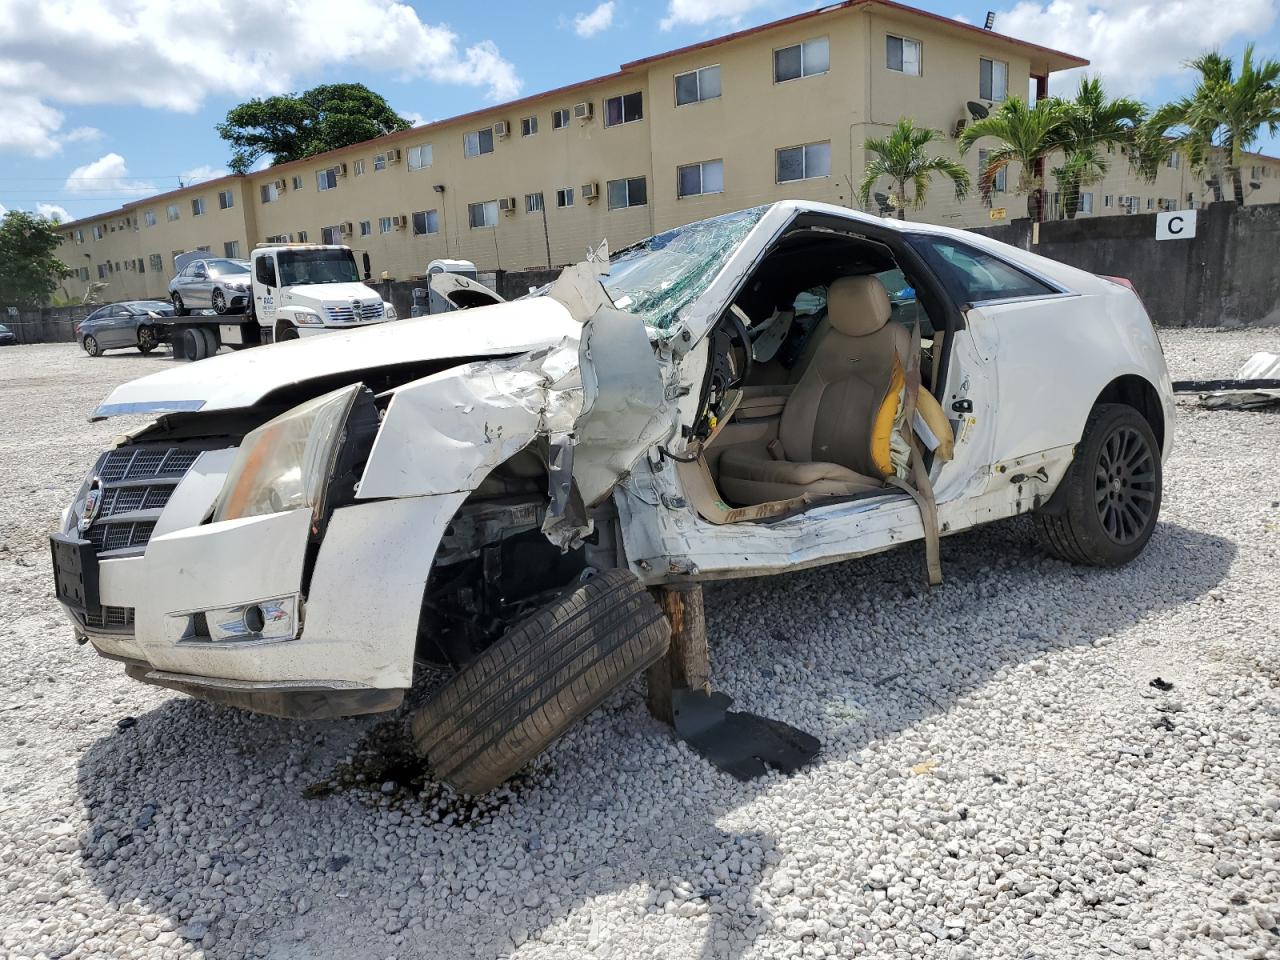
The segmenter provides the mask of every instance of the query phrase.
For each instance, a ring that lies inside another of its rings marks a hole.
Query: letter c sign
[[[1196,226],[1197,210],[1184,210],[1158,213],[1156,219],[1155,240],[1177,240],[1194,238],[1196,234]]]

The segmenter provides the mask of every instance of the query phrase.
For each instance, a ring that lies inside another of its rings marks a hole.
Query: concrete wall
[[[1280,323],[1280,232],[1280,204],[1239,207],[1224,201],[1197,212],[1197,233],[1194,239],[1155,241],[1155,215],[1139,215],[1041,223],[1038,245],[1031,245],[1032,225],[1028,219],[976,232],[1095,273],[1124,277],[1134,284],[1153,320],[1160,326],[1234,326]]]

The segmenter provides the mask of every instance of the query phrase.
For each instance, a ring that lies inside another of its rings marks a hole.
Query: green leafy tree
[[[1052,170],[1063,205],[1063,212],[1068,219],[1073,218],[1078,210],[1081,189],[1099,183],[1109,171],[1111,155],[1116,148],[1126,148],[1133,142],[1135,129],[1142,123],[1146,110],[1142,102],[1129,98],[1107,99],[1101,78],[1082,77],[1074,100],[1060,101],[1067,117],[1063,129],[1063,162]]]
[[[1245,46],[1238,73],[1231,58],[1216,52],[1205,53],[1186,64],[1200,74],[1192,94],[1164,106],[1154,114],[1144,139],[1158,157],[1152,140],[1159,138],[1170,143],[1164,155],[1175,149],[1185,154],[1195,170],[1213,170],[1216,164],[1224,165],[1237,204],[1244,204],[1244,186],[1241,171],[1243,152],[1253,145],[1264,128],[1273,136],[1280,128],[1280,61],[1272,59],[1255,60],[1253,43]],[[1148,168],[1139,167],[1140,172],[1153,171],[1160,161],[1145,157]]]
[[[986,118],[969,123],[960,135],[959,142],[961,153],[966,154],[979,139],[994,138],[1001,142],[988,153],[986,167],[979,171],[978,189],[985,200],[989,200],[996,177],[1011,164],[1016,163],[1021,167],[1014,193],[1028,195],[1028,213],[1035,220],[1040,220],[1042,209],[1043,180],[1039,174],[1040,162],[1069,143],[1070,135],[1067,128],[1071,117],[1069,107],[1055,99],[1041,99],[1031,108],[1021,98],[1013,97],[1004,102],[998,110]]]
[[[876,155],[866,165],[859,191],[864,206],[868,203],[875,183],[883,177],[891,182],[891,205],[896,209],[898,219],[904,219],[907,207],[918,208],[924,205],[932,177],[936,174],[952,180],[956,199],[961,200],[968,194],[971,179],[962,164],[948,158],[929,155],[925,148],[931,143],[942,138],[936,131],[915,126],[913,121],[904,117],[899,120],[887,137],[869,138],[863,143],[866,150]]]
[[[234,148],[229,166],[234,172],[245,173],[261,157],[270,156],[275,165],[365,141],[394,131],[407,129],[412,125],[395,113],[384,98],[357,82],[321,85],[297,95],[283,95],[251,100],[230,110],[224,122],[217,125],[218,134]]]
[[[0,306],[37,307],[48,302],[61,281],[71,275],[71,269],[55,255],[61,241],[51,220],[25,212],[15,210],[6,212],[0,223]]]

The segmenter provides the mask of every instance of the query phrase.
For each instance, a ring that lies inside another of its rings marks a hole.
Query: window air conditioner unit
[[[598,196],[598,184],[591,182],[581,185],[580,192],[583,199],[589,202],[594,201]]]
[[[281,178],[274,181],[273,185],[278,192],[283,192],[287,189],[285,179]]]
[[[511,213],[515,211],[516,207],[516,197],[503,197],[498,200],[500,210],[507,213]]]
[[[953,129],[953,138],[958,138],[966,127],[968,123],[967,118],[962,118],[957,120]]]
[[[589,101],[575,103],[573,110],[574,118],[580,120],[588,120],[592,118],[593,114],[593,103]]]
[[[388,163],[395,163],[400,162],[402,156],[401,151],[398,147],[397,149],[393,149],[387,152],[386,157]]]
[[[404,229],[406,225],[406,218],[402,215],[395,215],[392,219],[393,227],[397,229]]]
[[[346,162],[333,166],[333,169],[336,176],[345,177],[348,175],[348,168]]]
[[[342,236],[350,236],[353,231],[353,226],[351,222],[347,222],[340,225],[340,232]]]
[[[498,121],[493,126],[492,131],[494,136],[500,138],[505,138],[509,136],[509,125],[507,121]]]

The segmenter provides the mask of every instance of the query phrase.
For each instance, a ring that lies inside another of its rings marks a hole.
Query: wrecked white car
[[[423,666],[444,665],[455,673],[414,715],[414,737],[437,775],[465,792],[480,793],[507,778],[619,685],[665,653],[669,628],[647,586],[784,572],[924,540],[930,580],[940,578],[936,539],[988,521],[1035,511],[1047,550],[1071,562],[1122,564],[1141,552],[1156,524],[1175,408],[1162,352],[1140,300],[1130,287],[958,230],[876,218],[821,203],[785,201],[689,225],[567,269],[551,287],[522,300],[216,357],[120,386],[93,415],[148,414],[157,418],[96,458],[53,540],[56,589],[78,636],[140,680],[265,713],[318,718],[395,709]]]

